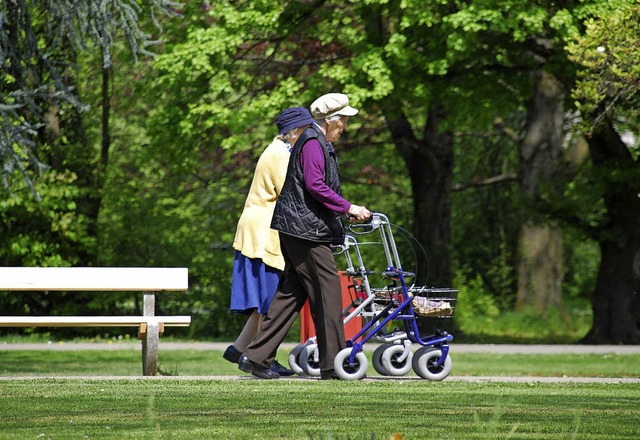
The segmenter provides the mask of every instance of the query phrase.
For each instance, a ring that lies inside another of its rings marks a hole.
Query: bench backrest
[[[153,292],[166,290],[171,291],[186,291],[188,287],[188,268],[92,267],[0,267],[0,291],[36,291],[40,290],[81,291],[146,291]]]

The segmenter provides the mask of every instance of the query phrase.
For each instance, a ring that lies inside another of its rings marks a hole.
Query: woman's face
[[[326,139],[330,142],[334,142],[338,140],[343,131],[347,128],[348,122],[348,116],[341,116],[338,120],[327,122],[326,129]]]

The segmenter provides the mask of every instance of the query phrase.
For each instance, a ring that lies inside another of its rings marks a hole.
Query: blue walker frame
[[[355,335],[346,341],[347,348],[352,348],[351,353],[348,358],[348,362],[353,366],[357,354],[362,351],[364,344],[383,331],[388,323],[393,320],[402,320],[407,339],[424,347],[432,346],[441,350],[441,356],[433,366],[440,367],[444,364],[449,352],[449,342],[453,340],[453,336],[447,332],[431,335],[425,339],[421,337],[417,324],[415,312],[412,305],[413,296],[409,292],[405,276],[415,276],[410,272],[405,272],[402,268],[388,218],[382,213],[372,213],[371,223],[359,225],[352,225],[351,228],[364,227],[371,227],[369,233],[379,229],[387,261],[387,268],[383,275],[392,278],[394,288],[401,287],[403,300],[397,307],[392,300],[378,313]],[[353,273],[366,278],[366,271],[363,266]],[[422,288],[419,292],[437,292],[443,289],[436,289]]]

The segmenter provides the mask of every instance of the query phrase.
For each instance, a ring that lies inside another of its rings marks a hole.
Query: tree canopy
[[[439,1],[377,0],[346,2],[314,0],[279,2],[274,0],[197,2],[59,2],[4,2],[0,18],[0,84],[2,88],[0,149],[6,193],[0,211],[7,233],[0,245],[4,264],[188,265],[193,275],[191,302],[177,302],[170,307],[187,306],[202,318],[192,331],[216,336],[237,329],[237,322],[226,315],[231,240],[256,159],[275,132],[275,115],[288,106],[308,105],[324,92],[344,92],[359,111],[338,143],[346,198],[384,213],[413,236],[424,252],[408,253],[422,284],[476,286],[504,310],[512,308],[523,276],[524,242],[527,227],[549,226],[551,241],[564,249],[562,265],[553,278],[566,300],[593,299],[593,342],[638,342],[640,335],[635,294],[639,282],[638,195],[638,7],[632,0],[554,2],[505,0]],[[626,274],[612,290],[614,266]],[[36,200],[20,191],[27,186]]]

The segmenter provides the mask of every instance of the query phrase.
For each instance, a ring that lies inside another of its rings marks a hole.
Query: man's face
[[[327,123],[327,130],[326,137],[329,142],[334,142],[338,140],[343,131],[347,128],[349,116],[340,116],[339,120],[332,121]]]

